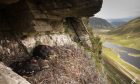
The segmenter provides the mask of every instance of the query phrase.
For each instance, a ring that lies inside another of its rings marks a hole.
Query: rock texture
[[[0,30],[5,30],[22,31],[50,31],[54,30],[58,28],[60,29],[62,26],[63,20],[67,17],[76,17],[91,16],[98,12],[100,9],[102,5],[102,0],[69,0],[48,0],[19,0],[18,2],[11,4],[1,8],[0,15],[1,13],[0,18],[2,18],[2,23],[8,22],[7,27],[5,28],[0,28]],[[6,0],[8,1],[1,1],[1,3],[4,2],[10,3],[10,0]],[[16,0],[11,0],[12,3],[12,1],[14,2]]]
[[[35,35],[26,37],[23,39],[19,38],[20,36],[14,37],[14,38],[18,40],[12,40],[13,37],[9,38],[4,37],[6,38],[2,41],[6,43],[5,45],[11,45],[6,47],[2,46],[2,48],[5,48],[5,50],[1,50],[1,55],[3,57],[0,57],[2,60],[7,66],[15,62],[21,62],[31,57],[33,48],[37,46],[38,45],[47,45],[51,46],[54,50],[55,51],[53,55],[50,56],[50,58],[47,63],[41,63],[42,68],[43,67],[47,65],[47,70],[46,68],[36,73],[36,74],[25,78],[32,84],[40,84],[38,83],[45,84],[61,84],[65,83],[74,84],[84,84],[84,83],[88,84],[92,83],[93,84],[98,84],[102,82],[104,84],[105,82],[101,80],[99,74],[97,71],[95,67],[95,61],[92,60],[91,54],[87,54],[87,53],[82,46],[81,49],[77,44],[77,43],[73,41],[69,35],[70,34],[49,34],[42,33]],[[4,52],[8,55],[4,55],[2,54]],[[22,52],[20,51],[16,51],[20,49],[22,50]],[[14,53],[16,54],[12,55],[10,54]],[[5,34],[8,35],[6,33],[2,33],[5,35]],[[9,36],[13,34],[9,34],[8,36]],[[9,42],[5,42],[5,40]],[[7,59],[3,59],[4,58],[8,58]],[[8,51],[9,53],[9,54],[7,53]],[[9,78],[8,81],[10,81]],[[17,45],[15,46],[12,45]],[[14,84],[16,83],[11,83]]]
[[[8,67],[4,65],[4,64],[0,62],[0,84],[30,84],[28,81],[14,72]]]
[[[23,47],[22,44],[18,42],[18,38],[15,37],[15,35],[8,32],[0,32],[0,61],[4,62],[6,65],[12,64],[11,63],[16,61],[19,60],[23,60],[29,58],[28,52],[27,54],[25,47],[24,49],[24,45]]]
[[[44,45],[55,46],[59,46],[70,45],[68,44],[72,45],[76,45],[76,43],[72,41],[69,35],[67,34],[54,34],[50,35],[45,35],[35,36],[27,37],[26,39],[22,40],[21,40],[24,45],[24,47],[25,45],[28,50],[28,52],[31,52],[34,47],[38,45]]]
[[[33,57],[33,50],[36,46],[41,45],[46,45],[51,47],[54,51],[50,58],[46,60],[39,59],[38,62],[37,67],[41,66],[41,70],[32,70],[37,72],[30,76],[23,74],[21,75],[24,77],[32,84],[66,84],[64,83],[71,84],[98,84],[102,83],[104,84],[107,82],[102,82],[99,76],[100,76],[95,67],[95,61],[92,62],[92,54],[87,54],[86,48],[91,49],[93,45],[90,40],[89,35],[87,29],[83,23],[80,17],[88,17],[93,15],[99,11],[102,5],[102,0],[1,0],[0,3],[0,61],[4,63],[7,67],[15,63],[24,65],[28,71],[28,66],[32,71],[31,67],[35,67],[28,63],[31,63],[36,60],[30,60],[31,57]],[[7,82],[14,81],[10,84],[16,84],[18,81],[17,74],[12,75],[16,79],[7,78],[8,75],[5,77],[1,77],[5,79],[3,82]],[[11,66],[15,72],[19,73],[19,71],[14,69],[19,68],[21,71],[22,66],[18,67],[14,66]],[[22,78],[23,80],[20,84],[29,84],[27,83],[21,83],[27,81]],[[8,73],[10,71],[5,71],[4,75]],[[2,70],[0,70],[1,75]],[[22,72],[24,73],[24,69]],[[9,84],[11,83],[6,83]]]
[[[1,0],[0,3],[3,4],[11,4],[16,2],[17,3],[22,1],[24,2],[28,2],[32,4],[32,7],[35,7],[31,9],[34,9],[36,7],[42,10],[44,13],[57,16],[65,17],[76,16],[80,17],[81,16],[91,16],[100,10],[102,4],[102,0]]]

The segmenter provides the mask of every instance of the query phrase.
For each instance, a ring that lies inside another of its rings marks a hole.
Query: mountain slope
[[[119,27],[120,28],[116,28],[116,29],[111,31],[107,33],[105,37],[107,37],[109,41],[111,41],[112,42],[126,47],[135,49],[140,50],[140,42],[139,44],[140,40],[140,17],[137,18],[130,21],[126,24]],[[112,40],[109,40],[110,39]]]
[[[140,34],[140,17],[137,18],[132,20],[127,23],[112,31],[112,33],[123,34],[137,35]]]
[[[111,28],[112,26],[107,20],[100,18],[95,17],[91,17],[90,19],[89,17],[89,25],[93,27],[94,28],[102,28],[100,29],[107,28]]]
[[[124,18],[114,19],[108,19],[108,20],[114,27],[118,27],[125,24],[131,20],[135,18],[133,17],[126,17],[128,18]]]
[[[122,25],[128,23],[124,21],[114,21],[110,23],[115,27],[118,27]]]

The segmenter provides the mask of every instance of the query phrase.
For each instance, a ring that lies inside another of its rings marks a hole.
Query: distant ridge
[[[107,19],[114,27],[118,27],[125,24],[131,20],[137,17],[126,17],[128,18],[124,18],[114,19]]]
[[[91,17],[90,19],[89,17],[89,25],[94,28],[104,29],[105,28],[112,28],[113,27],[107,20],[100,18],[95,17]]]
[[[139,17],[137,18],[136,18],[132,20],[131,20],[127,23],[112,31],[112,33],[121,34],[126,34],[135,35],[139,35],[140,37],[140,17]]]

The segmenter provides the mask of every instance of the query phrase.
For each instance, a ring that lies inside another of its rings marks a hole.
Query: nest
[[[88,55],[80,48],[73,46],[66,45],[64,46],[59,46],[51,47],[51,48],[53,51],[49,57],[47,64],[49,67],[42,69],[33,75],[25,78],[32,84],[95,84],[99,83],[98,77],[98,73],[97,75],[96,70],[94,65],[91,61],[92,59],[88,57]]]

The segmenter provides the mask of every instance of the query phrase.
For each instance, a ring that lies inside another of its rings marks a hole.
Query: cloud
[[[107,19],[114,18],[123,18],[133,16],[139,16],[140,14],[140,3],[139,5],[140,1],[140,0],[104,0],[103,5],[103,6],[100,12],[95,15],[95,16]]]

